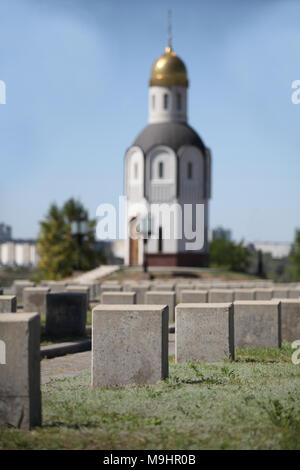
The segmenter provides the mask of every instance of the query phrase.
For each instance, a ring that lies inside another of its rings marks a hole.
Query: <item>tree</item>
[[[44,221],[40,221],[40,232],[37,243],[39,258],[38,269],[39,277],[46,279],[61,279],[72,274],[73,271],[79,266],[81,270],[88,270],[98,266],[103,259],[101,255],[95,251],[94,247],[95,243],[95,221],[88,218],[88,211],[83,207],[82,203],[71,198],[65,203],[61,209],[55,204],[51,205]],[[82,239],[82,243],[78,244],[78,238],[72,236],[71,231],[72,222],[81,220],[86,222],[87,229],[86,233]]]
[[[233,242],[228,240],[224,238],[217,238],[212,240],[210,244],[210,258],[211,264],[225,268],[233,271],[242,272],[246,272],[250,262],[250,251],[244,246],[242,241],[238,243]]]
[[[300,278],[300,229],[296,230],[295,239],[292,250],[291,255],[291,260],[295,277],[295,279],[299,280]]]

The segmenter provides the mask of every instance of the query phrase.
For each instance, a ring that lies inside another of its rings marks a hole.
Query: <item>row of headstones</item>
[[[261,283],[261,281],[249,281],[241,283],[231,284],[227,283],[223,285],[216,286],[206,283],[193,281],[187,282],[161,281],[143,281],[139,282],[131,281],[124,281],[122,285],[119,281],[106,281],[101,284],[100,289],[101,292],[123,292],[133,291],[137,293],[137,303],[145,303],[145,292],[150,291],[174,291],[176,294],[177,301],[181,301],[181,292],[184,290],[200,290],[214,293],[214,296],[217,296],[230,299],[233,291],[244,300],[251,300],[255,291],[257,292],[256,296],[258,300],[268,300],[271,298],[296,298],[300,297],[300,285],[297,283],[290,283],[273,285],[273,282],[267,284],[268,280]]]
[[[266,347],[277,348],[281,346],[282,338],[289,341],[300,338],[300,300],[287,299],[280,301],[237,301],[233,303],[179,304],[176,308],[175,357],[177,362],[196,361],[219,361],[228,358],[234,359],[235,347]],[[168,377],[168,307],[151,305],[99,305],[93,309],[92,346],[92,386],[110,386],[134,384],[153,384]],[[0,316],[0,425],[6,424],[27,429],[41,424],[40,359],[40,315],[27,313],[5,313]]]
[[[175,319],[175,309],[177,298],[180,302],[187,303],[212,303],[233,302],[236,300],[258,300],[256,301],[286,298],[300,298],[300,290],[285,289],[241,289],[229,290],[225,289],[197,290],[180,290],[176,295],[176,291],[153,290],[149,290],[147,286],[130,285],[130,290],[134,289],[134,292],[114,291],[109,290],[101,292],[101,304],[135,304],[168,305],[169,309],[169,321],[173,322]]]
[[[22,289],[23,312],[37,312],[46,317],[46,335],[53,336],[79,336],[84,334],[87,314],[89,295],[88,288],[80,286],[71,286],[69,291],[53,293],[46,287],[27,287]],[[237,290],[211,289],[210,291],[200,290],[183,290],[179,292],[179,301],[186,303],[223,302],[232,302],[236,300],[269,300],[273,298],[300,298],[300,290],[266,289],[241,289]],[[153,291],[142,285],[129,286],[135,288],[136,292],[114,291],[103,289],[101,296],[101,304],[124,304],[129,305],[133,304],[168,305],[169,309],[169,319],[172,323],[175,319],[176,291]],[[15,312],[17,307],[15,296],[0,296],[0,312]],[[79,293],[83,295],[74,295]]]
[[[166,279],[146,280],[137,281],[135,280],[126,280],[122,281],[112,280],[108,280],[102,281],[101,286],[104,287],[114,286],[117,290],[120,288],[126,290],[128,286],[141,285],[147,286],[152,290],[157,290],[157,288],[163,290],[176,290],[177,286],[182,286],[185,288],[190,288],[194,286],[197,288],[202,288],[206,289],[213,288],[224,288],[228,289],[243,288],[267,288],[275,286],[273,280],[255,280],[237,281],[225,282],[214,279],[206,281],[198,279],[176,279],[164,278]],[[297,283],[288,283],[282,284],[277,284],[278,287],[287,287],[292,288],[300,285]]]
[[[46,336],[54,338],[59,337],[76,337],[83,336],[86,330],[87,312],[88,308],[87,293],[73,292],[50,293],[49,289],[31,288],[25,288],[23,292],[24,307],[22,311],[18,310],[16,296],[8,296],[0,295],[0,315],[7,313],[29,313],[34,312],[45,318],[45,332]]]
[[[23,294],[24,291],[30,289],[39,289],[42,294],[43,290],[45,292],[59,293],[64,292],[82,292],[87,294],[89,301],[93,301],[99,298],[100,292],[100,284],[97,282],[92,282],[83,284],[79,284],[74,281],[70,281],[66,282],[62,281],[41,281],[41,283],[37,285],[33,282],[25,280],[17,280],[16,282],[15,280],[9,293],[16,295],[18,305],[23,304],[24,303]]]
[[[180,304],[176,306],[175,349],[175,362],[200,361],[218,361],[234,357],[235,347],[266,347],[277,348],[281,346],[282,336],[291,333],[292,337],[300,335],[300,300],[288,300],[279,301],[237,301],[233,303],[202,303]],[[93,321],[92,336],[93,340],[92,363],[92,384],[96,386],[112,386],[119,385],[153,383],[168,376],[168,307],[148,305],[98,305],[93,311]]]
[[[114,280],[106,280],[101,283],[101,288],[106,290],[110,287],[116,291],[123,290],[125,291],[131,288],[135,288],[136,285],[141,286],[148,287],[149,290],[174,290],[176,291],[184,289],[203,289],[207,290],[212,289],[241,289],[264,288],[278,288],[289,289],[300,288],[300,284],[296,282],[292,283],[275,283],[271,280],[258,280],[236,281],[226,282],[215,280],[206,281],[204,280],[160,279],[151,281],[141,280],[143,281],[126,280],[122,282]]]
[[[273,281],[247,281],[239,282],[203,281],[192,280],[184,282],[177,282],[173,280],[145,281],[136,282],[127,280],[121,284],[119,281],[105,281],[100,284],[97,281],[82,285],[76,284],[76,281],[69,282],[57,281],[42,281],[39,286],[27,280],[18,280],[14,282],[12,292],[16,294],[18,305],[23,304],[23,289],[34,288],[42,290],[48,288],[52,292],[82,292],[87,293],[88,301],[97,301],[101,293],[108,292],[136,292],[136,303],[147,303],[145,296],[145,291],[167,292],[171,292],[175,291],[176,295],[175,302],[183,301],[181,293],[186,290],[207,291],[207,300],[203,300],[205,293],[194,294],[194,296],[204,301],[214,302],[240,300],[268,300],[272,298],[296,298],[300,297],[300,286],[296,283],[279,284],[273,285]]]

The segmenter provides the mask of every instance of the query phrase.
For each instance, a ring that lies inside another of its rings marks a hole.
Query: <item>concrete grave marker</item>
[[[16,296],[14,295],[0,295],[0,313],[12,313],[17,311],[17,303]]]
[[[175,335],[175,352],[176,362],[197,361],[218,361],[227,358],[234,358],[234,316],[232,303],[205,303],[201,304],[195,303],[182,303],[176,306]]]
[[[47,315],[46,314],[46,295],[49,293],[50,289],[49,287],[31,287],[27,288],[24,288],[23,293],[23,312],[31,312],[33,311],[38,313],[43,316]]]
[[[147,305],[99,305],[93,309],[93,317],[92,334],[93,338],[92,357],[92,386],[113,386],[133,384],[153,384],[168,377],[168,310],[159,306]]]
[[[175,319],[175,299],[176,295],[175,292],[171,291],[150,291],[146,292],[146,304],[151,305],[167,305],[169,309],[169,321],[174,323]]]
[[[282,341],[292,342],[296,340],[300,340],[300,299],[281,299],[281,315],[282,337]]]
[[[83,293],[64,292],[66,293],[48,293],[46,297],[46,335],[55,337],[72,336],[83,336],[85,332],[87,313],[87,295]]]
[[[136,304],[136,296],[135,292],[103,292],[101,295],[101,302],[102,304],[106,304],[129,305]]]
[[[0,315],[0,427],[10,426],[27,430],[35,426],[41,426],[41,403],[40,380],[40,318],[38,314],[34,313],[4,313]]]
[[[268,301],[234,301],[234,313],[235,323],[234,327],[235,333],[235,343],[236,347],[265,348],[263,347],[275,348],[281,346],[281,303],[277,300],[272,300]]]

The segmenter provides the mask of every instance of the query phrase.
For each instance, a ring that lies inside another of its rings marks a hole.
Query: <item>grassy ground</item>
[[[1,267],[0,270],[0,287],[6,287],[11,286],[14,281],[18,279],[26,279],[30,280],[34,274],[36,270],[25,267]]]
[[[218,269],[216,268],[212,270],[202,268],[185,271],[184,268],[181,272],[180,270],[172,271],[168,270],[164,271],[156,271],[152,270],[145,274],[142,270],[138,270],[133,268],[127,269],[121,269],[109,275],[99,279],[100,283],[106,280],[117,280],[121,281],[128,280],[140,280],[152,278],[166,280],[174,279],[184,281],[188,279],[201,280],[209,280],[216,279],[226,281],[238,281],[259,279],[255,276],[250,274],[233,272],[231,271]]]
[[[30,432],[8,429],[0,433],[0,449],[7,449],[283,449],[300,449],[300,367],[291,363],[291,346],[285,343],[281,350],[238,350],[236,362],[171,364],[169,380],[152,386],[94,389],[90,387],[90,375],[85,373],[73,378],[55,380],[43,387],[43,427]]]

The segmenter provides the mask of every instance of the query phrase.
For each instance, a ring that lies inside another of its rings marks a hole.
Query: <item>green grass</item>
[[[24,267],[15,267],[3,266],[5,267],[0,267],[0,286],[3,287],[7,287],[11,286],[14,281],[20,279],[26,279],[31,280],[34,275],[36,271],[35,269]]]
[[[89,372],[67,379],[55,380],[43,387],[43,426],[30,432],[8,429],[0,433],[0,449],[300,449],[300,367],[291,363],[291,346],[284,343],[282,350],[237,350],[237,362],[231,362],[174,364],[171,358],[169,379],[156,385],[146,386],[111,388],[91,388]]]

